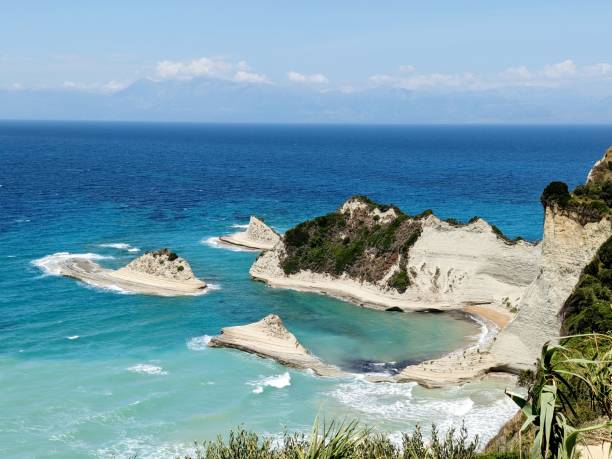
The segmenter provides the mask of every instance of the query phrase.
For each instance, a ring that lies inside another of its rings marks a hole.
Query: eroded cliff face
[[[467,225],[452,225],[432,215],[423,220],[421,235],[409,252],[408,272],[411,285],[406,293],[416,301],[456,303],[483,303],[504,304],[510,308],[518,304],[523,291],[536,277],[541,247],[524,241],[508,242],[496,235],[491,226],[484,220],[478,219]]]
[[[509,309],[517,305],[524,290],[535,278],[538,272],[540,246],[523,241],[508,241],[498,235],[488,223],[481,219],[475,219],[466,225],[443,221],[429,213],[421,216],[408,217],[395,207],[377,205],[366,199],[357,197],[347,200],[336,212],[300,225],[286,234],[293,239],[289,242],[285,239],[272,250],[261,255],[252,266],[250,273],[254,278],[266,281],[273,286],[321,291],[348,297],[366,303],[377,303],[404,309],[449,308],[476,303],[502,305]],[[340,254],[335,259],[330,253]]]
[[[544,234],[542,244],[542,254],[537,276],[527,289],[519,302],[519,313],[513,322],[506,328],[492,348],[492,352],[498,355],[502,361],[506,361],[519,368],[532,365],[538,356],[544,343],[559,336],[560,324],[559,313],[562,306],[574,288],[584,267],[591,261],[600,247],[612,234],[612,223],[607,216],[598,221],[582,224],[579,216],[554,206],[545,208]],[[520,362],[516,362],[517,355],[525,356]]]

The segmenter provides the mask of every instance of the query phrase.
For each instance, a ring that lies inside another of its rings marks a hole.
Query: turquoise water
[[[0,282],[0,456],[8,458],[35,457],[166,457],[189,450],[194,440],[209,439],[240,424],[275,437],[284,430],[308,430],[315,416],[359,418],[363,422],[395,435],[416,425],[437,422],[444,428],[465,421],[471,432],[490,437],[514,409],[503,393],[504,381],[472,384],[459,388],[429,391],[411,384],[372,384],[362,381],[363,372],[388,370],[405,363],[439,356],[474,340],[481,330],[476,323],[445,315],[387,313],[368,310],[319,295],[271,289],[248,278],[248,269],[257,254],[217,248],[211,238],[234,231],[255,212],[282,231],[302,220],[334,209],[351,194],[367,194],[382,202],[392,202],[412,213],[430,207],[443,217],[482,215],[512,236],[541,237],[541,212],[537,198],[544,185],[554,178],[577,184],[612,137],[612,129],[604,127],[561,128],[458,128],[231,126],[49,123],[0,123]],[[119,267],[142,251],[168,246],[188,259],[196,273],[214,287],[206,295],[181,298],[158,298],[97,289],[45,272],[39,259],[60,252],[96,254],[104,266]],[[299,339],[317,355],[356,374],[344,379],[322,379],[232,350],[207,349],[204,342],[224,326],[253,322],[270,313],[278,313]],[[119,243],[130,245],[121,249],[101,246]]]

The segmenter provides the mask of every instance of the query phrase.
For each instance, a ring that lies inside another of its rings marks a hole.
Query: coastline
[[[264,282],[272,288],[284,288],[327,295],[348,302],[357,306],[383,311],[400,311],[458,313],[462,318],[481,324],[483,329],[473,342],[458,348],[439,358],[425,361],[405,367],[396,376],[379,378],[373,376],[365,378],[372,382],[387,381],[391,380],[400,383],[413,381],[427,388],[436,388],[463,384],[472,380],[482,378],[490,372],[501,372],[513,374],[509,369],[501,367],[495,357],[488,353],[488,348],[497,338],[506,326],[512,321],[513,315],[501,307],[490,304],[476,304],[422,303],[396,298],[372,291],[353,281],[326,279],[319,283],[312,279],[308,281],[259,275],[252,272],[252,277],[256,280]]]

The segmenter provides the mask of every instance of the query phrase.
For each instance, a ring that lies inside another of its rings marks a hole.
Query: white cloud
[[[612,65],[607,63],[599,63],[594,65],[586,66],[584,69],[585,74],[591,76],[596,77],[601,76],[605,77],[606,76],[612,76]]]
[[[293,82],[298,83],[321,84],[325,84],[329,83],[328,78],[324,75],[320,73],[312,74],[308,75],[293,71],[289,71],[287,74],[288,79]]]
[[[238,70],[234,75],[233,79],[238,82],[255,83],[271,83],[265,75],[243,70]]]
[[[612,65],[607,63],[601,63],[579,67],[571,59],[567,59],[561,62],[544,66],[538,69],[530,69],[525,66],[508,68],[498,75],[501,79],[500,84],[509,85],[526,86],[557,87],[570,84],[579,84],[589,82],[594,82],[612,77]]]
[[[459,88],[466,89],[478,89],[483,86],[483,82],[475,75],[471,73],[453,74],[434,73],[428,74],[420,74],[412,72],[408,75],[397,76],[382,74],[374,75],[369,78],[369,81],[376,86],[391,86],[411,90],[444,89],[455,89]]]
[[[158,63],[156,69],[156,76],[161,79],[165,79],[188,80],[199,77],[204,77],[250,83],[271,83],[265,75],[253,72],[246,61],[242,60],[236,63],[230,62],[224,59],[202,57],[189,61],[175,61],[165,60]]]
[[[572,60],[568,59],[562,62],[550,65],[545,66],[542,72],[542,75],[548,78],[555,79],[560,79],[573,76],[577,73],[577,68],[575,64]]]
[[[223,60],[204,57],[185,62],[179,61],[171,61],[167,60],[157,63],[157,75],[163,79],[191,79],[195,77],[207,76],[214,77],[224,75],[231,71],[232,65]]]
[[[481,90],[511,87],[547,87],[552,88],[571,84],[575,85],[600,82],[609,82],[612,77],[612,64],[602,63],[581,67],[577,66],[572,59],[567,59],[561,62],[543,66],[539,68],[532,69],[524,65],[508,68],[496,75],[478,74],[469,72],[461,73],[418,73],[416,68],[409,66],[400,66],[398,74],[376,74],[368,78],[371,85],[378,86],[388,86],[402,88],[415,91],[420,90]]]
[[[73,91],[93,92],[108,93],[112,93],[117,92],[126,88],[130,83],[112,80],[106,83],[88,83],[78,82],[67,80],[62,83],[60,87],[61,89]]]
[[[523,65],[524,66],[511,67],[507,69],[500,73],[501,78],[523,80],[527,80],[532,78],[532,73],[527,67]]]

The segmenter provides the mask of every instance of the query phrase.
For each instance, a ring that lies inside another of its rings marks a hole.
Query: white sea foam
[[[483,442],[493,436],[516,409],[511,400],[500,396],[501,389],[497,387],[484,388],[476,385],[445,389],[427,390],[417,387],[417,383],[373,383],[357,378],[351,381],[339,384],[328,394],[347,409],[356,412],[350,416],[363,418],[365,422],[376,422],[381,419],[393,423],[430,425],[432,422],[437,424],[441,433],[464,422],[470,434],[479,434]]]
[[[77,335],[74,335],[70,336],[65,337],[69,340],[75,340],[79,338],[81,336]]]
[[[95,451],[95,457],[100,458],[110,458],[123,459],[139,457],[151,459],[157,459],[173,457],[196,457],[196,447],[192,444],[186,444],[163,442],[159,444],[159,439],[151,436],[144,436],[140,438],[127,438],[114,445],[100,448]]]
[[[108,243],[98,244],[98,247],[109,248],[113,248],[119,250],[123,250],[134,253],[134,252],[138,252],[141,250],[137,247],[131,246],[131,245],[127,243],[123,243],[119,242],[121,243]]]
[[[202,336],[194,337],[190,339],[187,343],[187,347],[191,350],[199,351],[207,348],[208,344],[212,338],[211,336],[207,335]]]
[[[207,245],[214,248],[228,250],[236,252],[253,252],[253,249],[242,248],[222,243],[219,237],[209,237],[201,240],[201,244]]]
[[[279,389],[286,387],[291,385],[291,377],[289,373],[285,371],[285,373],[269,377],[265,377],[255,381],[251,381],[246,384],[254,386],[253,393],[258,394],[262,393],[266,387],[271,387]]]
[[[147,374],[152,375],[166,375],[169,373],[161,367],[149,364],[138,364],[131,367],[127,368],[128,371],[135,373]]]
[[[467,315],[475,322],[480,325],[480,333],[477,335],[471,337],[478,341],[473,345],[467,348],[474,348],[478,347],[480,348],[491,343],[493,339],[497,334],[499,330],[497,326],[491,322],[483,319],[475,315]]]
[[[249,225],[247,224],[232,224],[231,226],[232,228],[247,229]]]
[[[97,260],[110,259],[115,258],[111,256],[104,256],[93,253],[79,253],[59,252],[32,261],[31,263],[42,271],[46,275],[53,275],[57,276],[61,275],[61,266],[66,260],[75,259]]]
[[[106,285],[100,285],[93,282],[84,282],[80,281],[79,284],[80,284],[87,288],[98,291],[110,292],[123,295],[132,295],[136,293],[124,289],[118,286],[110,284]]]

